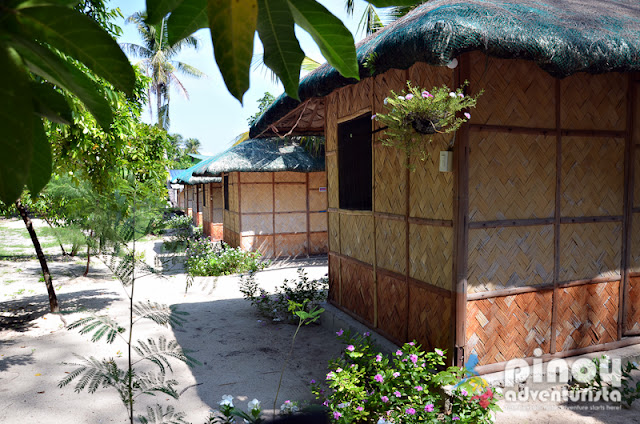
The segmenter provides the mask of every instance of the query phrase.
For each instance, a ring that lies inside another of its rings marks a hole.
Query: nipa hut
[[[168,171],[170,172],[168,187],[169,201],[172,207],[176,207],[182,210],[185,210],[184,203],[184,195],[182,195],[184,188],[183,184],[174,183],[176,179],[185,169],[176,169]]]
[[[433,0],[361,42],[357,50],[362,80],[345,79],[326,64],[310,74],[300,84],[300,102],[282,95],[251,129],[252,138],[281,133],[325,135],[328,188],[330,302],[398,343],[416,339],[427,349],[447,347],[457,365],[476,353],[483,372],[500,369],[508,359],[531,358],[538,347],[547,359],[640,343],[640,215],[640,75],[640,4],[636,1],[554,0]],[[425,162],[380,144],[385,132],[370,115],[386,111],[383,102],[392,89],[399,94],[408,82],[428,89],[445,84],[453,89],[468,81],[467,94],[485,90],[470,118],[454,135],[436,137],[427,147],[430,156]],[[440,153],[453,156],[453,167],[439,166]]]
[[[244,250],[260,252],[265,257],[290,257],[326,254],[328,249],[327,234],[327,213],[326,174],[324,168],[324,156],[314,157],[300,146],[287,140],[283,141],[278,138],[271,139],[248,140],[228,150],[212,160],[203,162],[194,168],[194,175],[207,176],[221,176],[223,196],[223,240],[233,247],[240,247]]]

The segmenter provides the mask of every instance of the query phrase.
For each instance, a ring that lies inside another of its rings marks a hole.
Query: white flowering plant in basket
[[[391,89],[391,95],[384,100],[384,104],[388,112],[373,115],[372,119],[376,120],[387,127],[385,131],[386,138],[382,140],[384,145],[398,148],[405,151],[409,155],[417,152],[423,161],[428,157],[424,145],[430,143],[434,134],[446,134],[457,130],[462,124],[470,119],[471,115],[467,110],[476,106],[476,102],[482,91],[475,96],[468,96],[463,93],[463,89],[468,83],[467,81],[460,87],[454,91],[450,90],[446,85],[435,87],[428,91],[419,87],[412,86],[410,81],[406,81],[408,90],[403,90],[401,94],[397,94]]]

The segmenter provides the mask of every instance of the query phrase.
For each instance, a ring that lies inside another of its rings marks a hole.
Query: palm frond
[[[120,43],[120,46],[125,53],[128,53],[138,58],[148,59],[153,56],[153,52],[144,46],[132,43]]]
[[[358,31],[363,31],[366,35],[370,35],[383,27],[384,25],[374,6],[368,3],[358,25]]]
[[[69,331],[80,327],[79,333],[82,334],[93,333],[91,338],[92,342],[97,342],[106,336],[107,343],[111,344],[119,334],[124,332],[125,328],[121,327],[117,322],[106,316],[102,316],[92,315],[94,316],[86,317],[74,322],[68,326]]]
[[[175,340],[167,341],[166,337],[162,336],[156,341],[150,338],[145,341],[138,340],[137,345],[131,346],[140,357],[134,364],[144,361],[149,361],[157,366],[161,372],[165,372],[167,368],[172,372],[172,368],[169,359],[173,358],[183,362],[191,367],[200,364],[196,359],[186,354]]]
[[[147,405],[147,416],[138,416],[139,421],[143,424],[185,424],[188,423],[184,420],[185,414],[181,412],[175,412],[174,406],[168,406],[165,412],[160,404],[156,404],[155,409]]]
[[[178,327],[183,325],[187,320],[182,316],[189,315],[187,312],[182,311],[178,311],[175,305],[170,306],[149,301],[145,303],[141,302],[134,304],[133,309],[134,314],[139,318],[136,321],[140,319],[149,319],[158,324],[164,326]]]
[[[173,61],[172,63],[177,70],[186,75],[191,77],[200,78],[208,78],[208,75],[202,71],[190,65],[180,61]]]

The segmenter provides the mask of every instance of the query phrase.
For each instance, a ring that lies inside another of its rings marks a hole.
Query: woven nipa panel
[[[452,283],[453,237],[453,229],[450,227],[440,227],[416,224],[410,224],[409,230],[410,256],[410,276],[415,279],[446,289],[451,289]]]
[[[295,257],[307,255],[307,234],[275,234],[275,257]]]
[[[569,281],[616,276],[620,274],[622,226],[620,222],[609,222],[605,223],[567,224],[562,224],[560,228],[560,264],[559,277],[560,281]]]
[[[561,121],[563,129],[606,130],[624,130],[626,126],[626,107],[627,79],[624,74],[616,73],[610,73],[595,75],[584,73],[578,73],[561,80]]]
[[[415,171],[409,173],[410,207],[410,217],[449,220],[453,218],[453,192],[454,172],[439,172],[438,160],[440,151],[447,150],[449,138],[442,136],[436,136],[431,144],[427,145],[429,156],[424,162],[416,157],[411,157],[411,164],[415,167]]]
[[[409,289],[409,308],[408,331],[408,340],[415,340],[422,345],[422,349],[426,351],[431,351],[436,348],[444,349],[448,349],[452,342],[451,316],[452,300],[450,297],[444,295],[440,292],[431,290],[425,285],[410,284]]]
[[[624,139],[598,138],[562,137],[562,191],[561,212],[563,216],[591,216],[622,215],[623,202],[624,168]]]
[[[339,220],[340,216],[338,213],[330,212],[328,215],[328,229],[329,247],[332,252],[341,253],[340,246],[340,233]]]
[[[341,302],[342,306],[349,310],[370,324],[373,324],[374,318],[374,308],[373,304],[374,296],[374,282],[373,269],[348,259],[341,258]]]
[[[275,233],[307,233],[307,213],[275,213]]]
[[[308,193],[305,184],[291,183],[292,184],[284,183],[274,184],[275,196],[275,211],[280,212],[307,211],[307,199],[306,197]]]
[[[637,332],[640,331],[640,275],[635,277],[630,277],[628,283],[626,297],[626,302],[627,308],[625,320],[625,330]]]
[[[466,331],[467,341],[466,346],[468,354],[473,352],[478,356],[480,365],[506,361],[511,359],[529,357],[533,356],[534,349],[541,348],[544,353],[548,353],[550,348],[552,299],[552,290],[541,292],[534,292],[502,297],[497,297],[467,302],[467,324]]]
[[[406,198],[407,182],[406,157],[404,153],[395,148],[379,145],[374,148],[374,169],[375,211],[380,212],[402,215],[406,214]]]
[[[326,164],[328,183],[328,206],[331,208],[339,208],[339,183],[338,176],[337,159],[337,155],[326,155]]]
[[[478,99],[477,107],[470,111],[472,116],[471,123],[480,124],[506,125],[535,128],[555,128],[555,89],[554,79],[533,62],[522,60],[511,60],[492,58],[478,52],[470,53],[471,68],[470,89],[475,94],[482,88],[484,92]]]
[[[514,227],[487,229],[473,229],[469,231],[468,292],[472,293],[497,290],[507,288],[544,285],[553,283],[554,257],[553,225],[546,226]]]
[[[633,199],[634,207],[640,207],[640,148],[635,147],[635,155],[634,164],[634,179],[633,183],[634,187],[634,195]],[[634,135],[634,140],[640,140],[640,124],[634,125],[637,135]],[[640,122],[640,107],[635,109],[637,109],[638,120],[633,122]],[[640,92],[638,95],[640,96]]]
[[[306,173],[302,172],[275,172],[274,175],[275,182],[293,182],[306,183]]]
[[[443,85],[453,88],[453,79],[454,71],[445,66],[432,66],[422,62],[418,62],[411,66],[408,71],[408,80],[411,81],[412,85],[421,87],[429,90],[434,87],[439,87]]]
[[[407,86],[407,72],[403,70],[392,69],[377,76],[373,80],[374,110],[375,113],[387,113],[388,111],[384,104],[384,99],[390,95],[390,91],[393,90],[396,94],[400,94]],[[379,126],[376,121],[373,122],[378,126]]]
[[[327,232],[320,232],[316,233],[309,234],[309,239],[310,243],[309,252],[310,255],[314,255],[327,254],[328,252],[328,237]]]
[[[368,264],[373,264],[374,258],[374,228],[372,215],[358,215],[340,214],[340,240],[341,252],[343,255],[352,257]]]
[[[376,265],[381,268],[403,274],[406,272],[406,223],[404,220],[396,220],[376,218]]]
[[[564,288],[558,291],[557,302],[558,320],[556,345],[558,351],[565,351],[615,341],[617,337],[617,328],[619,300],[619,281],[614,282],[593,284]]]
[[[268,212],[273,212],[273,184],[246,184],[242,183],[240,186],[241,209],[241,213]]]
[[[340,257],[330,253],[328,255],[328,272],[329,280],[328,299],[339,304],[341,303],[340,294]]]
[[[312,172],[308,173],[309,177],[309,189],[312,190],[318,191],[318,189],[322,187],[327,188],[327,176],[326,172]]]
[[[258,182],[263,183],[272,183],[273,179],[273,174],[275,173],[269,172],[239,172],[240,179],[243,184],[246,183]]]
[[[408,291],[407,282],[403,279],[395,278],[383,273],[377,273],[377,303],[378,319],[377,326],[387,334],[396,340],[401,342],[405,341],[407,328],[408,306],[407,301]]]
[[[629,265],[631,272],[640,272],[640,213],[634,213],[632,216],[632,227],[630,245],[630,260]],[[637,168],[639,174],[640,172],[640,168]]]
[[[338,119],[352,115],[365,109],[370,109],[371,103],[370,97],[371,91],[371,77],[360,81],[359,83],[350,85],[337,90],[337,115]]]
[[[274,258],[274,251],[273,236],[254,235],[252,236],[241,236],[241,249],[246,251],[255,252],[259,252],[263,257],[268,258]]]
[[[325,134],[326,152],[332,152],[337,150],[337,102],[338,96],[336,92],[334,92],[325,97],[326,118],[325,123]]]
[[[469,182],[469,220],[474,221],[485,221],[507,219],[522,219],[552,217],[554,213],[556,175],[555,168],[555,137],[551,137],[497,133],[472,133],[470,137]]]

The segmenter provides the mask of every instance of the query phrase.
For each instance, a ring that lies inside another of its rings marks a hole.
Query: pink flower
[[[425,91],[422,92],[422,97],[424,98],[428,98],[433,97],[433,95],[429,93],[429,92],[425,90]]]
[[[381,400],[383,403],[387,403],[389,400],[390,399],[386,396],[382,396],[381,399]]]
[[[333,413],[334,420],[335,418],[336,420],[340,418],[342,415],[341,413],[336,411],[336,412]]]
[[[409,415],[415,415],[416,411],[414,408],[408,408],[404,411]]]
[[[328,380],[330,380],[334,377],[334,373],[333,372],[329,372],[326,376],[327,381]]]
[[[464,98],[464,95],[462,93],[458,93],[458,95],[460,98]]]
[[[468,393],[465,389],[461,389],[461,391],[460,391],[463,396],[467,396],[468,394]]]
[[[380,362],[382,359],[381,355],[376,355],[375,360],[377,361],[375,362]]]
[[[422,391],[423,389],[423,387],[418,385],[418,386],[413,387],[418,391]]]
[[[340,330],[336,332],[337,337],[338,336],[342,336],[343,334],[343,329],[340,329]]]
[[[365,410],[364,409],[362,406],[358,406],[356,409],[356,410],[361,411]]]
[[[416,344],[414,342],[410,342],[408,343],[410,346],[414,346]]]
[[[336,373],[339,373],[344,370],[341,368],[337,368],[336,371]]]
[[[413,94],[410,93],[406,95],[405,98],[406,100],[410,100],[414,97]]]
[[[400,350],[397,350],[395,354],[398,356],[402,356],[403,354],[404,353]]]
[[[394,390],[394,395],[399,398],[400,396],[401,398],[401,394],[400,392],[396,390],[395,392]]]
[[[471,117],[471,115],[467,112],[465,112],[464,115],[466,119],[470,119]]]
[[[444,354],[445,353],[441,350],[437,348],[435,349],[435,353],[439,355],[439,356],[443,356]]]
[[[313,378],[311,381],[310,379],[310,384],[315,384],[316,382]]]
[[[322,403],[324,406],[328,406],[329,404],[327,400],[326,400]]]
[[[424,409],[427,412],[433,412],[434,410],[434,405],[432,404],[427,404]]]
[[[374,114],[371,116],[371,120],[375,120],[376,118],[376,114]]]
[[[350,346],[347,346],[346,350],[353,352],[355,349],[356,348],[352,345],[348,345]]]
[[[363,336],[367,337],[370,336],[370,332],[365,332],[364,331]]]
[[[393,375],[394,378],[396,378],[401,374],[398,372],[394,372]]]
[[[411,361],[415,364],[417,363],[418,357],[417,355],[413,354],[411,354],[410,357]]]
[[[455,416],[451,419],[455,421],[457,420],[460,420],[460,417],[456,416]]]
[[[374,380],[380,383],[382,383],[384,380],[383,376],[381,374],[377,374],[374,376]]]

